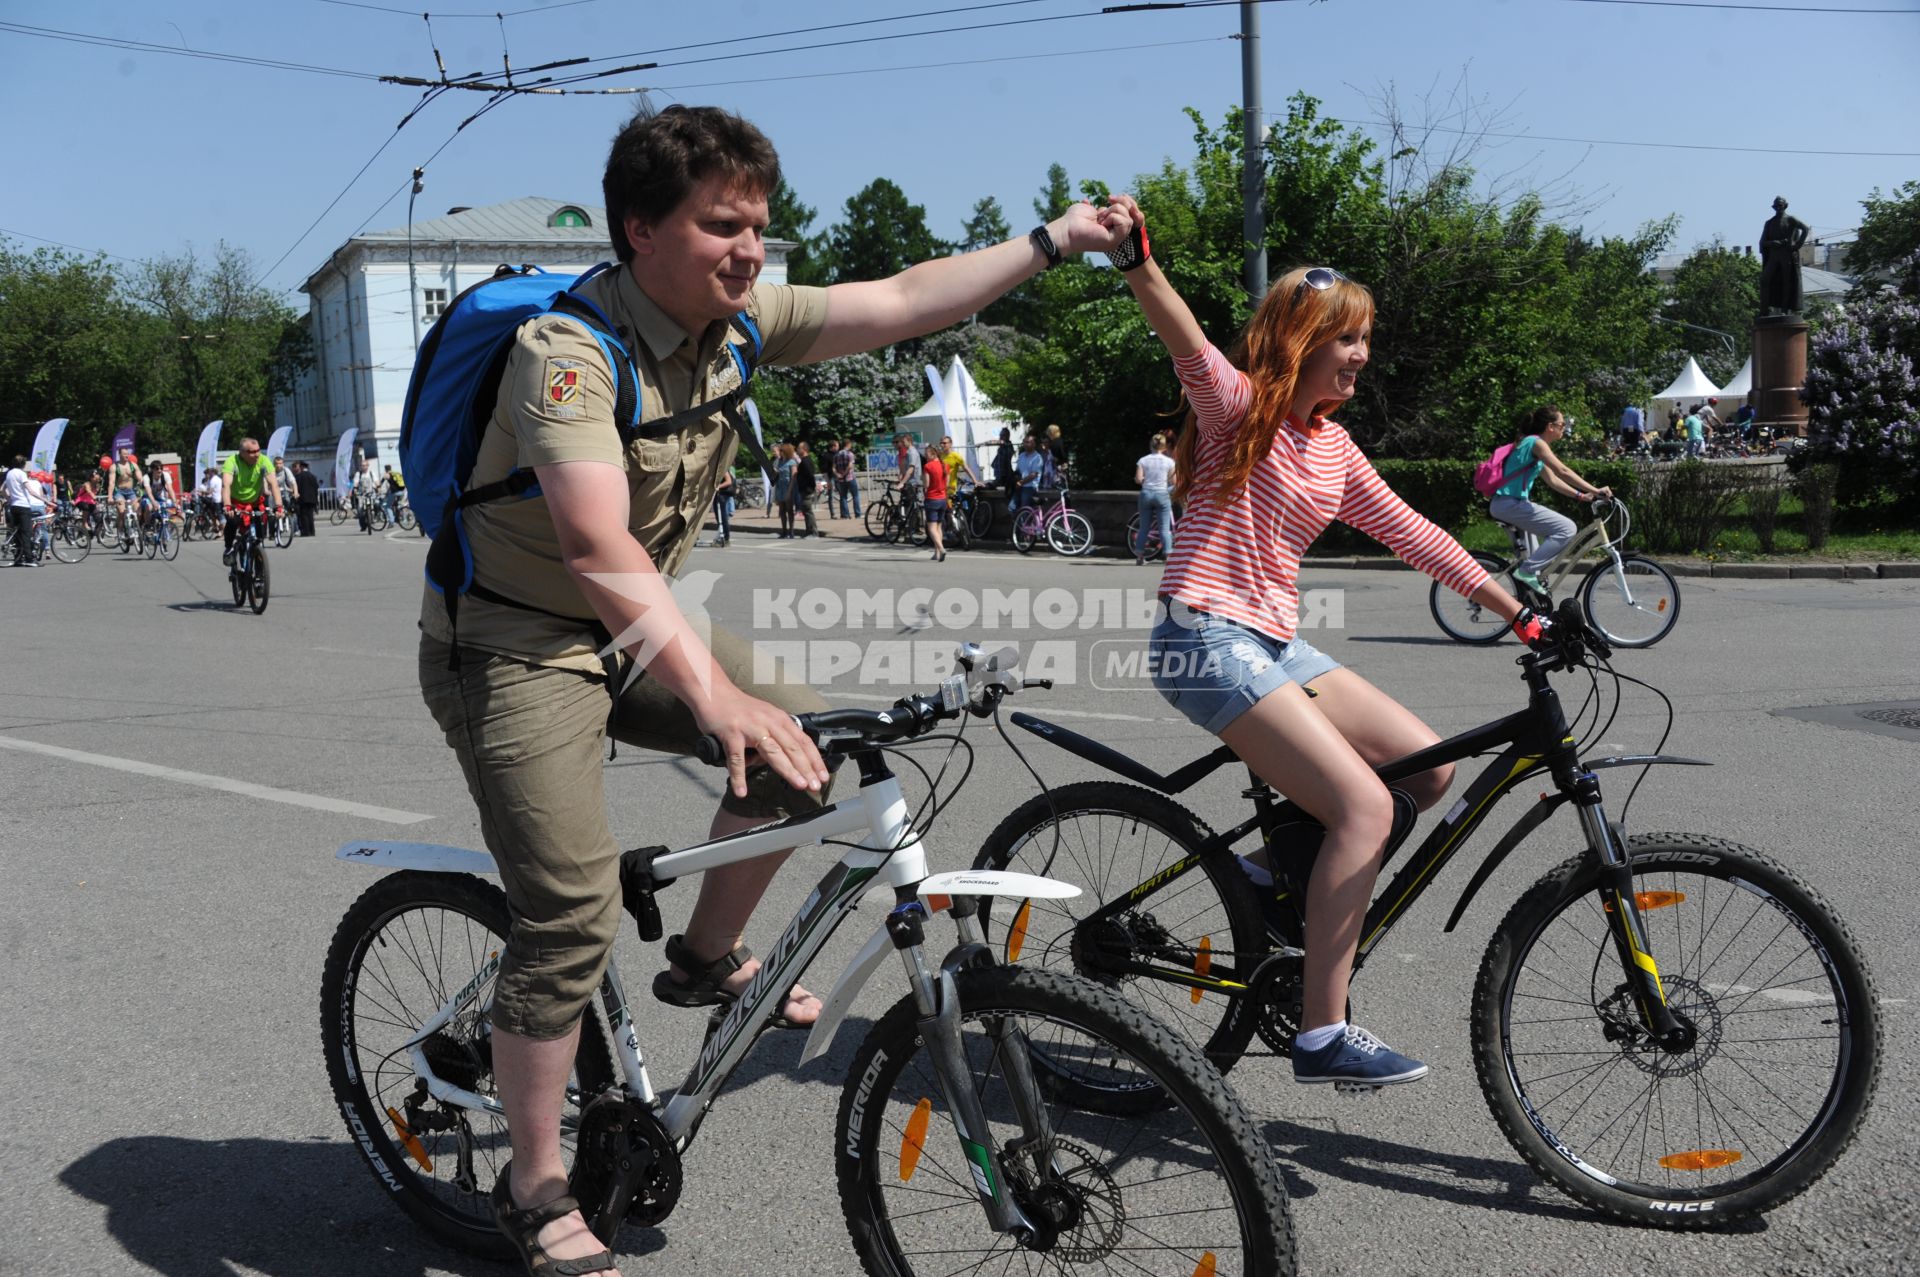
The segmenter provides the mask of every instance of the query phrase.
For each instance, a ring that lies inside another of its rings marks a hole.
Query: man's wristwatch
[[[1046,269],[1050,269],[1062,263],[1063,257],[1055,244],[1047,227],[1043,224],[1033,229],[1029,234],[1029,239],[1040,249],[1047,261]]]

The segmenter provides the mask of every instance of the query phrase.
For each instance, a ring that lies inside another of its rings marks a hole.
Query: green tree
[[[1898,266],[1920,250],[1920,180],[1911,180],[1884,197],[1877,188],[1862,203],[1864,212],[1856,240],[1847,255],[1847,268],[1857,275],[1887,277],[1894,275]]]
[[[85,257],[55,248],[24,251],[0,239],[0,434],[8,457],[29,447],[40,423],[55,416],[72,419],[61,454],[71,466],[73,459],[98,454],[96,446],[129,417],[140,417],[149,407],[149,373],[161,342],[155,324],[125,297],[117,270],[104,256]]]
[[[787,280],[793,285],[823,285],[829,282],[826,269],[818,256],[819,238],[810,234],[810,228],[817,215],[816,208],[803,204],[783,176],[769,198],[769,237],[791,241],[797,245],[787,255]]]
[[[961,239],[956,247],[961,252],[969,252],[1003,242],[1011,237],[1011,230],[1004,213],[996,198],[990,195],[976,202],[970,215],[963,226]]]
[[[1728,334],[1733,342],[1732,350],[1712,333],[1682,329],[1676,345],[1695,355],[1710,379],[1722,385],[1738,371],[1750,351],[1752,326],[1759,309],[1759,259],[1728,247],[1718,237],[1690,254],[1675,272],[1664,313],[1666,319]]]
[[[1011,238],[1012,233],[1004,211],[992,195],[977,202],[963,226],[961,239],[955,251],[968,252],[996,245]],[[1032,331],[1038,323],[1039,309],[1037,295],[1031,281],[1017,286],[985,308],[977,317],[980,323]]]
[[[1056,161],[1049,166],[1046,183],[1033,203],[1034,211],[1042,223],[1048,222],[1062,215],[1074,201],[1066,168]]]
[[[935,236],[927,226],[924,206],[911,203],[901,188],[887,178],[877,178],[845,202],[843,220],[832,226],[826,234],[828,262],[833,283],[882,280],[916,263],[945,254],[949,246]]]

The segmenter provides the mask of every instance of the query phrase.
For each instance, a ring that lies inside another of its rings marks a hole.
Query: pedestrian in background
[[[301,537],[312,537],[316,535],[315,527],[319,498],[319,482],[306,461],[296,462],[294,480],[296,495],[297,526]]]
[[[726,471],[721,477],[716,487],[713,503],[713,508],[718,531],[715,545],[723,549],[730,544],[730,526],[735,504],[734,487],[734,477],[731,471]]]
[[[838,517],[860,519],[862,514],[858,482],[855,476],[855,455],[852,449],[852,439],[840,440],[830,459],[831,481],[832,485],[829,504],[831,515],[834,502],[838,503]],[[851,517],[848,512],[849,499],[851,503]]]
[[[776,456],[775,496],[780,528],[779,539],[790,539],[794,536],[795,498],[795,478],[798,468],[797,450],[792,443],[784,442],[778,445]]]
[[[1030,433],[1023,437],[1021,448],[1016,464],[1016,486],[1010,508],[1017,514],[1021,508],[1038,504],[1045,466],[1038,440]]]
[[[1171,556],[1173,545],[1171,490],[1176,464],[1167,453],[1168,440],[1164,433],[1155,433],[1150,442],[1150,451],[1136,462],[1135,482],[1140,485],[1135,553],[1136,566],[1144,563],[1151,530],[1158,530],[1164,554]]]
[[[808,537],[819,537],[819,532],[814,507],[819,484],[817,473],[812,463],[809,444],[803,440],[796,447],[798,465],[795,472],[796,504],[804,519],[805,530],[802,535]]]
[[[1015,448],[1011,441],[1009,428],[1002,428],[999,433],[998,443],[991,466],[992,482],[996,488],[1011,493],[1015,479]]]

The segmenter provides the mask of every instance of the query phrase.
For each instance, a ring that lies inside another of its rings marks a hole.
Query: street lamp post
[[[416,167],[412,172],[412,182],[408,213],[408,253],[410,308],[412,323],[413,349],[417,351],[420,344],[418,292],[415,270],[413,239],[413,218],[415,197],[423,190],[424,169]]]

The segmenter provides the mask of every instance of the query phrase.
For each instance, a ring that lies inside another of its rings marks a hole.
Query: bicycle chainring
[[[667,1218],[677,1203],[682,1187],[682,1164],[672,1139],[653,1112],[616,1088],[609,1088],[587,1104],[579,1123],[569,1192],[579,1200],[592,1231],[610,1247],[623,1223],[654,1225]]]
[[[1291,1057],[1294,1038],[1300,1030],[1303,1013],[1303,954],[1282,951],[1273,955],[1262,962],[1249,981],[1248,998],[1255,1012],[1257,1033],[1261,1040],[1282,1057]]]

